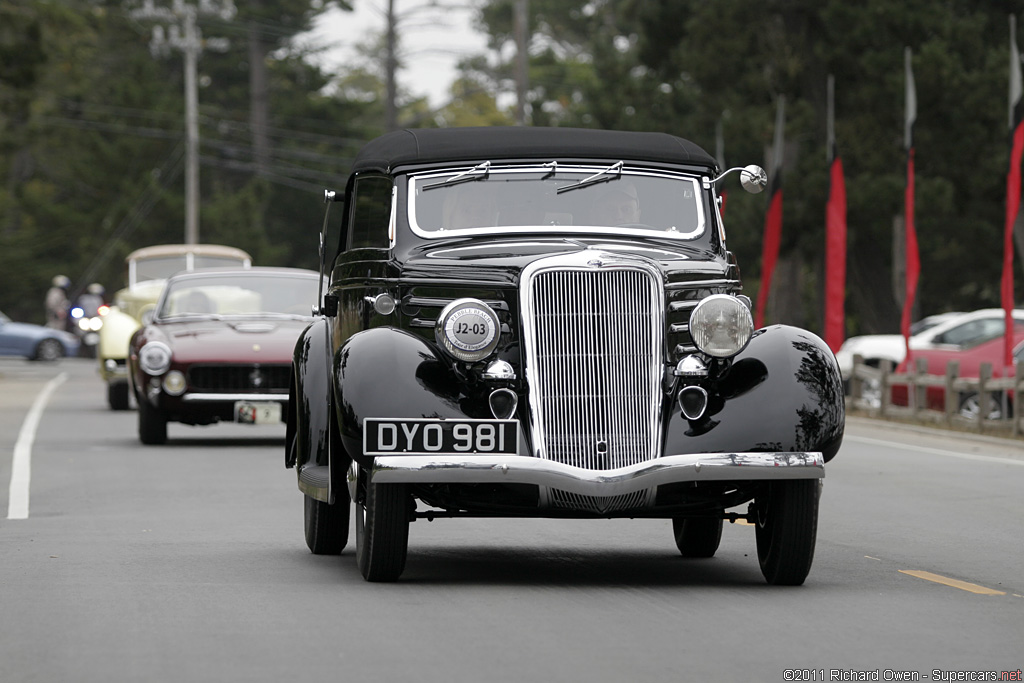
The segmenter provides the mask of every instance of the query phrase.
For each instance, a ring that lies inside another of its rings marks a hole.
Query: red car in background
[[[982,363],[991,363],[993,378],[1004,377],[1003,357],[1004,347],[1004,337],[1001,331],[998,336],[957,348],[918,349],[913,351],[913,360],[925,359],[927,363],[926,372],[931,375],[945,375],[948,362],[959,361],[958,378],[979,378]],[[1004,405],[1012,409],[1012,398],[1008,393],[1005,398],[1001,392],[992,392],[985,403],[986,417],[992,419],[1002,419]],[[982,407],[982,402],[977,392],[964,392],[958,398],[958,413],[964,417],[975,418]],[[945,388],[941,386],[930,386],[925,388],[925,408],[941,411],[945,410]],[[1024,322],[1018,320],[1014,330],[1014,363],[1024,357]],[[893,405],[908,406],[908,385],[893,385],[891,396]],[[907,373],[907,363],[905,359],[895,370],[899,373]],[[1008,376],[1014,376],[1014,367],[1008,369]]]
[[[245,269],[202,269],[180,273],[168,279],[154,313],[132,337],[128,355],[129,378],[138,406],[138,433],[142,444],[160,444],[166,442],[168,421],[201,426],[222,421],[248,423],[280,423],[288,402],[291,360],[298,334],[312,321],[312,306],[318,299],[321,282],[318,272],[289,268],[254,267]]]

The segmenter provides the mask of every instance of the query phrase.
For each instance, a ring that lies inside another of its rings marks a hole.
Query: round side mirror
[[[741,170],[740,177],[741,186],[748,192],[754,194],[759,193],[767,187],[768,181],[767,175],[764,169],[756,165],[749,165]]]

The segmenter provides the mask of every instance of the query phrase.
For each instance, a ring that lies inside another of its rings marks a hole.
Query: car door
[[[374,309],[373,299],[380,294],[389,292],[388,262],[391,248],[394,202],[394,181],[390,176],[376,173],[357,176],[354,181],[347,207],[346,226],[343,237],[344,245],[336,261],[332,275],[332,292],[339,300],[337,334],[341,343],[358,332],[380,323],[382,318]]]

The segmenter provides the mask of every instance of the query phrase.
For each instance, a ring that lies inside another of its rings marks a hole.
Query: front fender
[[[345,449],[361,465],[370,466],[373,459],[362,457],[362,427],[364,419],[370,417],[443,418],[468,418],[459,405],[460,386],[449,366],[426,341],[407,332],[392,327],[378,327],[354,334],[340,350],[334,361],[334,370],[339,399],[338,412],[341,439]]]
[[[285,466],[298,468],[299,489],[319,501],[330,502],[334,491],[343,486],[350,459],[337,442],[337,427],[332,415],[332,408],[330,324],[326,319],[318,319],[305,328],[298,338],[293,352],[292,373],[286,419]]]
[[[820,338],[805,330],[781,324],[757,330],[745,350],[735,358],[730,368],[721,378],[705,383],[709,396],[708,411],[699,421],[686,420],[674,400],[667,421],[664,454],[669,455],[708,452],[797,452],[820,451],[827,462],[836,455],[842,443],[845,421],[845,405],[841,375],[834,354]]]
[[[102,359],[125,359],[128,355],[129,345],[131,337],[141,326],[140,322],[132,316],[114,307],[103,319],[103,325],[99,331],[99,341],[97,347],[97,356]]]

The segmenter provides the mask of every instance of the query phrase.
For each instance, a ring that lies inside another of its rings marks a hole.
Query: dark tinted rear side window
[[[357,179],[354,188],[354,199],[349,234],[348,249],[371,248],[387,248],[391,245],[388,230],[391,209],[392,181],[388,176],[372,176]]]

